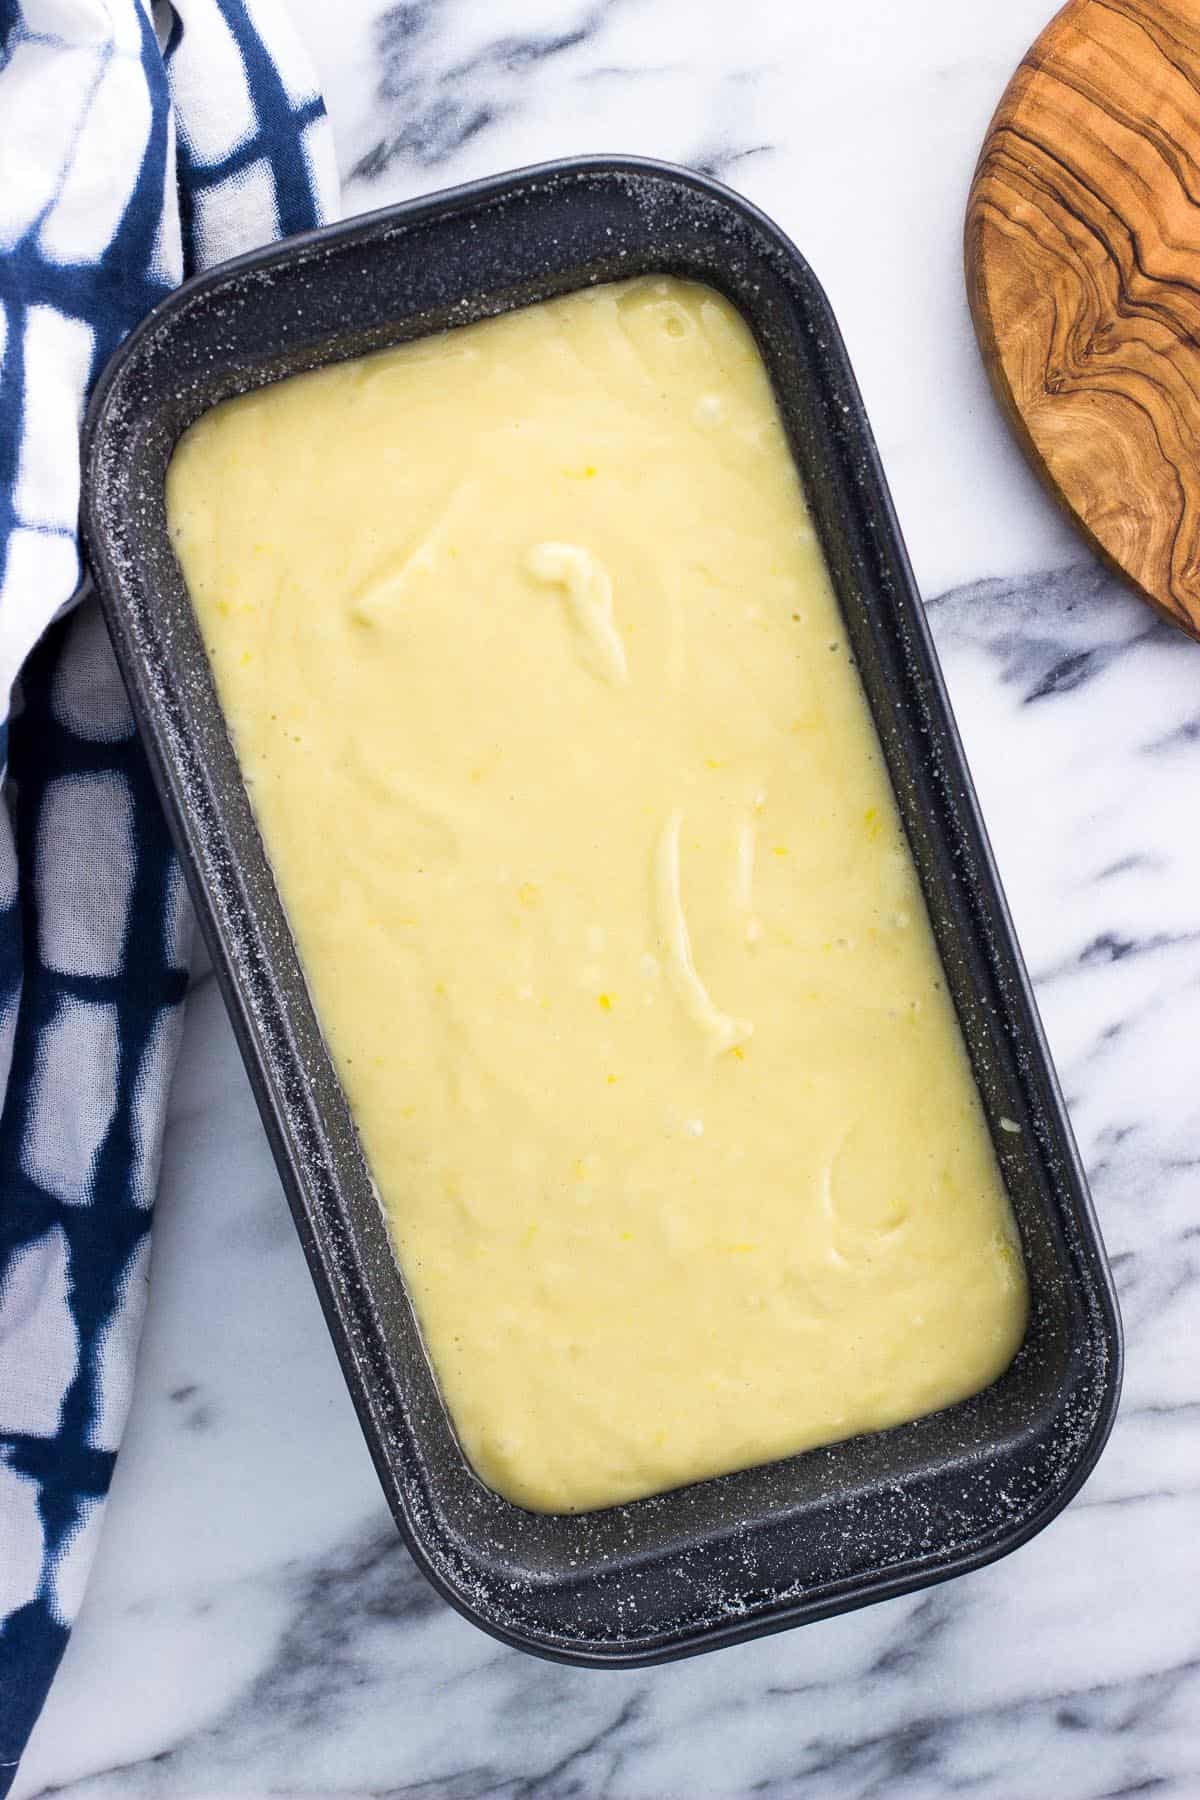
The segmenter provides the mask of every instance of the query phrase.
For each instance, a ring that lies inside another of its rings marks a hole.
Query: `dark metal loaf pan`
[[[475,1622],[512,1644],[570,1661],[607,1666],[652,1662],[828,1615],[981,1565],[1030,1538],[1072,1497],[1099,1454],[1114,1415],[1120,1380],[1120,1328],[1102,1246],[874,444],[831,310],[807,265],[770,221],[720,186],[684,170],[633,160],[579,159],[488,180],[275,245],[188,282],[133,334],[104,373],[86,421],[84,527],[88,557],[320,1298],[386,1494],[415,1558],[441,1592]],[[879,731],[1023,1240],[1033,1296],[1027,1339],[1011,1368],[985,1393],[918,1422],[589,1515],[537,1516],[506,1502],[477,1481],[460,1451],[435,1385],[347,1108],[318,1027],[228,737],[164,518],[164,470],[181,431],[214,402],[270,381],[594,283],[651,270],[712,283],[748,318],[770,371]]]

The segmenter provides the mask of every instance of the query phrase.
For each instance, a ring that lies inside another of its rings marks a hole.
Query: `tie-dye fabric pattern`
[[[327,217],[335,200],[334,162],[323,106],[287,21],[261,0],[186,0],[152,9],[134,0],[0,0],[0,695],[17,683],[2,742],[6,807],[0,814],[0,1797],[4,1794],[58,1663],[79,1604],[128,1407],[146,1286],[150,1223],[166,1099],[187,977],[191,913],[101,621],[89,600],[53,624],[78,595],[78,428],[88,388],[126,331],[187,273]]]

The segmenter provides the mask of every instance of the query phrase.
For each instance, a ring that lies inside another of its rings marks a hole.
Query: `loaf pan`
[[[829,304],[800,254],[763,214],[701,175],[641,160],[581,158],[485,180],[279,243],[185,283],[126,341],[101,378],[85,424],[83,517],[87,556],[320,1299],[387,1498],[413,1555],[435,1586],[472,1621],[515,1646],[574,1663],[623,1667],[667,1659],[836,1613],[980,1566],[1023,1543],[1061,1510],[1093,1466],[1112,1423],[1120,1383],[1121,1327],[1096,1222],[863,406]],[[212,404],[281,378],[598,283],[652,271],[712,284],[742,310],[765,358],[861,671],[1021,1235],[1032,1294],[1027,1338],[1009,1370],[982,1394],[919,1421],[609,1509],[576,1516],[532,1514],[480,1483],[463,1456],[437,1390],[342,1091],[324,1045],[236,762],[166,525],[163,476],[178,436]]]

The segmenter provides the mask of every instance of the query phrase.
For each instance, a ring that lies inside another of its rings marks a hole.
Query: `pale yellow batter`
[[[285,382],[213,409],[183,438],[167,477],[171,529],[318,1010],[381,1194],[436,1372],[465,1451],[486,1483],[536,1510],[598,1507],[922,1415],[977,1391],[1007,1366],[1024,1332],[1027,1290],[1010,1214],[888,783],[761,360],[736,311],[705,287],[644,279],[599,289]]]

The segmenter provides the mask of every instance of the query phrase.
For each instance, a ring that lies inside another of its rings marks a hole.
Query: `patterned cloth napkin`
[[[335,206],[336,180],[328,124],[303,53],[270,0],[0,0],[0,696],[14,698],[0,735],[6,805],[0,812],[0,1793],[7,1792],[79,1607],[127,1410],[146,1289],[150,1219],[168,1088],[187,977],[192,915],[94,600],[54,624],[80,589],[78,426],[87,389],[127,330],[185,275],[266,240],[316,225]]]

